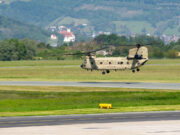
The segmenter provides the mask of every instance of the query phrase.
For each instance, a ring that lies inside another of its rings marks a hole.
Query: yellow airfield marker
[[[99,104],[99,108],[102,109],[111,109],[112,108],[112,104]]]

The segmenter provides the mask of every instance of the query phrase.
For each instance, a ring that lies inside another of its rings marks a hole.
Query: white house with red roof
[[[58,40],[58,37],[54,34],[52,34],[51,37],[52,40]]]
[[[75,42],[75,36],[73,32],[72,33],[70,29],[67,29],[67,31],[64,30],[59,32],[61,33],[59,34],[64,35],[64,42],[67,43],[71,42]]]

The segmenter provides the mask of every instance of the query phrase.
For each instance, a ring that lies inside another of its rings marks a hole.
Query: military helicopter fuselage
[[[96,70],[98,70],[102,71],[102,74],[109,73],[110,73],[111,70],[117,71],[120,70],[132,70],[132,72],[135,72],[135,70],[140,71],[140,67],[144,65],[148,60],[148,49],[145,47],[140,47],[138,48],[134,48],[129,50],[129,53],[127,57],[110,57],[96,58],[96,56],[94,55],[90,55],[85,57],[84,61],[81,66],[82,69],[91,70],[91,71]]]

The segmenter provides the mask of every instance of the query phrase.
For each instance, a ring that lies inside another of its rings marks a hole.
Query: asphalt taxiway
[[[176,90],[180,90],[180,83],[155,83],[137,82],[71,82],[53,81],[0,81],[0,85],[15,86],[65,86],[82,87],[103,87],[120,88],[135,88],[152,89],[159,89]]]
[[[5,128],[20,127],[39,126],[65,125],[80,124],[99,123],[106,123],[125,122],[129,122],[148,121],[159,121],[176,120],[180,120],[180,111],[174,111],[170,112],[150,112],[142,113],[144,112],[134,113],[121,113],[107,114],[103,114],[83,115],[77,115],[57,116],[45,116],[25,117],[10,117],[0,118],[0,128]]]

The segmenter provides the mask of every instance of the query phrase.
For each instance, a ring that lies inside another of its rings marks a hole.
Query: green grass
[[[141,68],[141,72],[133,74],[131,71],[120,71],[116,72],[112,71],[110,74],[106,75],[101,75],[101,72],[97,71],[92,72],[81,69],[79,66],[81,62],[80,60],[76,61],[71,60],[67,61],[26,61],[18,62],[20,61],[14,62],[0,62],[0,65],[2,65],[0,69],[0,80],[3,81],[8,80],[15,81],[19,80],[24,81],[108,81],[127,82],[131,81],[132,82],[175,82],[180,83],[180,59],[175,59],[177,60],[153,60]],[[161,65],[156,65],[156,64],[160,64]],[[10,67],[12,64],[12,68]],[[8,67],[10,68],[5,68]]]
[[[164,59],[160,60],[150,60],[146,65],[141,68],[141,72],[133,74],[131,71],[120,71],[116,72],[112,71],[110,74],[106,75],[105,76],[101,75],[101,72],[95,71],[92,72],[81,69],[79,66],[82,61],[81,60],[77,60],[55,61],[24,61],[4,62],[0,62],[0,79],[1,81],[8,80],[15,81],[19,80],[24,81],[113,81],[130,82],[128,81],[135,82],[173,82],[180,83],[180,59],[172,59],[174,60],[167,59]]]
[[[150,106],[145,106],[127,107],[119,107],[108,110],[104,109],[92,108],[78,109],[74,109],[58,110],[40,111],[21,112],[0,112],[0,116],[3,117],[20,116],[35,116],[52,115],[64,115],[81,114],[89,114],[106,113],[111,113],[128,112],[139,112],[156,111],[176,111],[180,110],[180,105],[152,105]]]
[[[180,59],[150,59],[147,64],[147,65],[150,64],[180,64]]]
[[[59,66],[74,65],[80,65],[82,62],[82,60],[43,60],[37,61],[39,60],[35,61],[36,60],[32,61],[0,61],[0,67],[18,67],[27,66],[31,67],[31,66],[33,67],[36,66],[34,67],[39,66]]]
[[[37,86],[38,87],[16,86],[17,87],[11,86],[0,86],[0,116],[11,116],[34,115],[41,115],[64,114],[77,114],[100,113],[121,112],[144,111],[148,111],[171,110],[180,110],[180,100],[179,91],[173,91],[173,92],[166,90],[163,91],[159,90],[155,91],[155,90],[131,89],[106,88],[85,88],[63,87],[48,87],[48,88]],[[109,110],[102,110],[98,109],[99,103],[110,103],[113,105],[113,109]],[[67,92],[61,92],[65,90]],[[21,90],[24,89],[24,91]]]
[[[75,87],[59,86],[0,86],[0,91],[18,91],[22,92],[20,91],[33,92],[100,92],[115,91],[113,92],[118,91],[141,91],[143,90],[144,92],[144,89],[138,89],[122,88],[102,88],[86,87],[87,88],[83,87]],[[166,92],[169,90],[165,90]],[[163,91],[162,89],[161,92]]]
[[[40,61],[36,60],[32,61],[31,60],[27,61],[0,61],[0,67],[20,67],[25,66],[29,67],[50,66],[60,66],[75,65],[79,66],[81,63],[82,65],[83,59],[81,60],[38,60]],[[150,64],[180,64],[180,59],[150,59],[147,64],[147,65]]]

